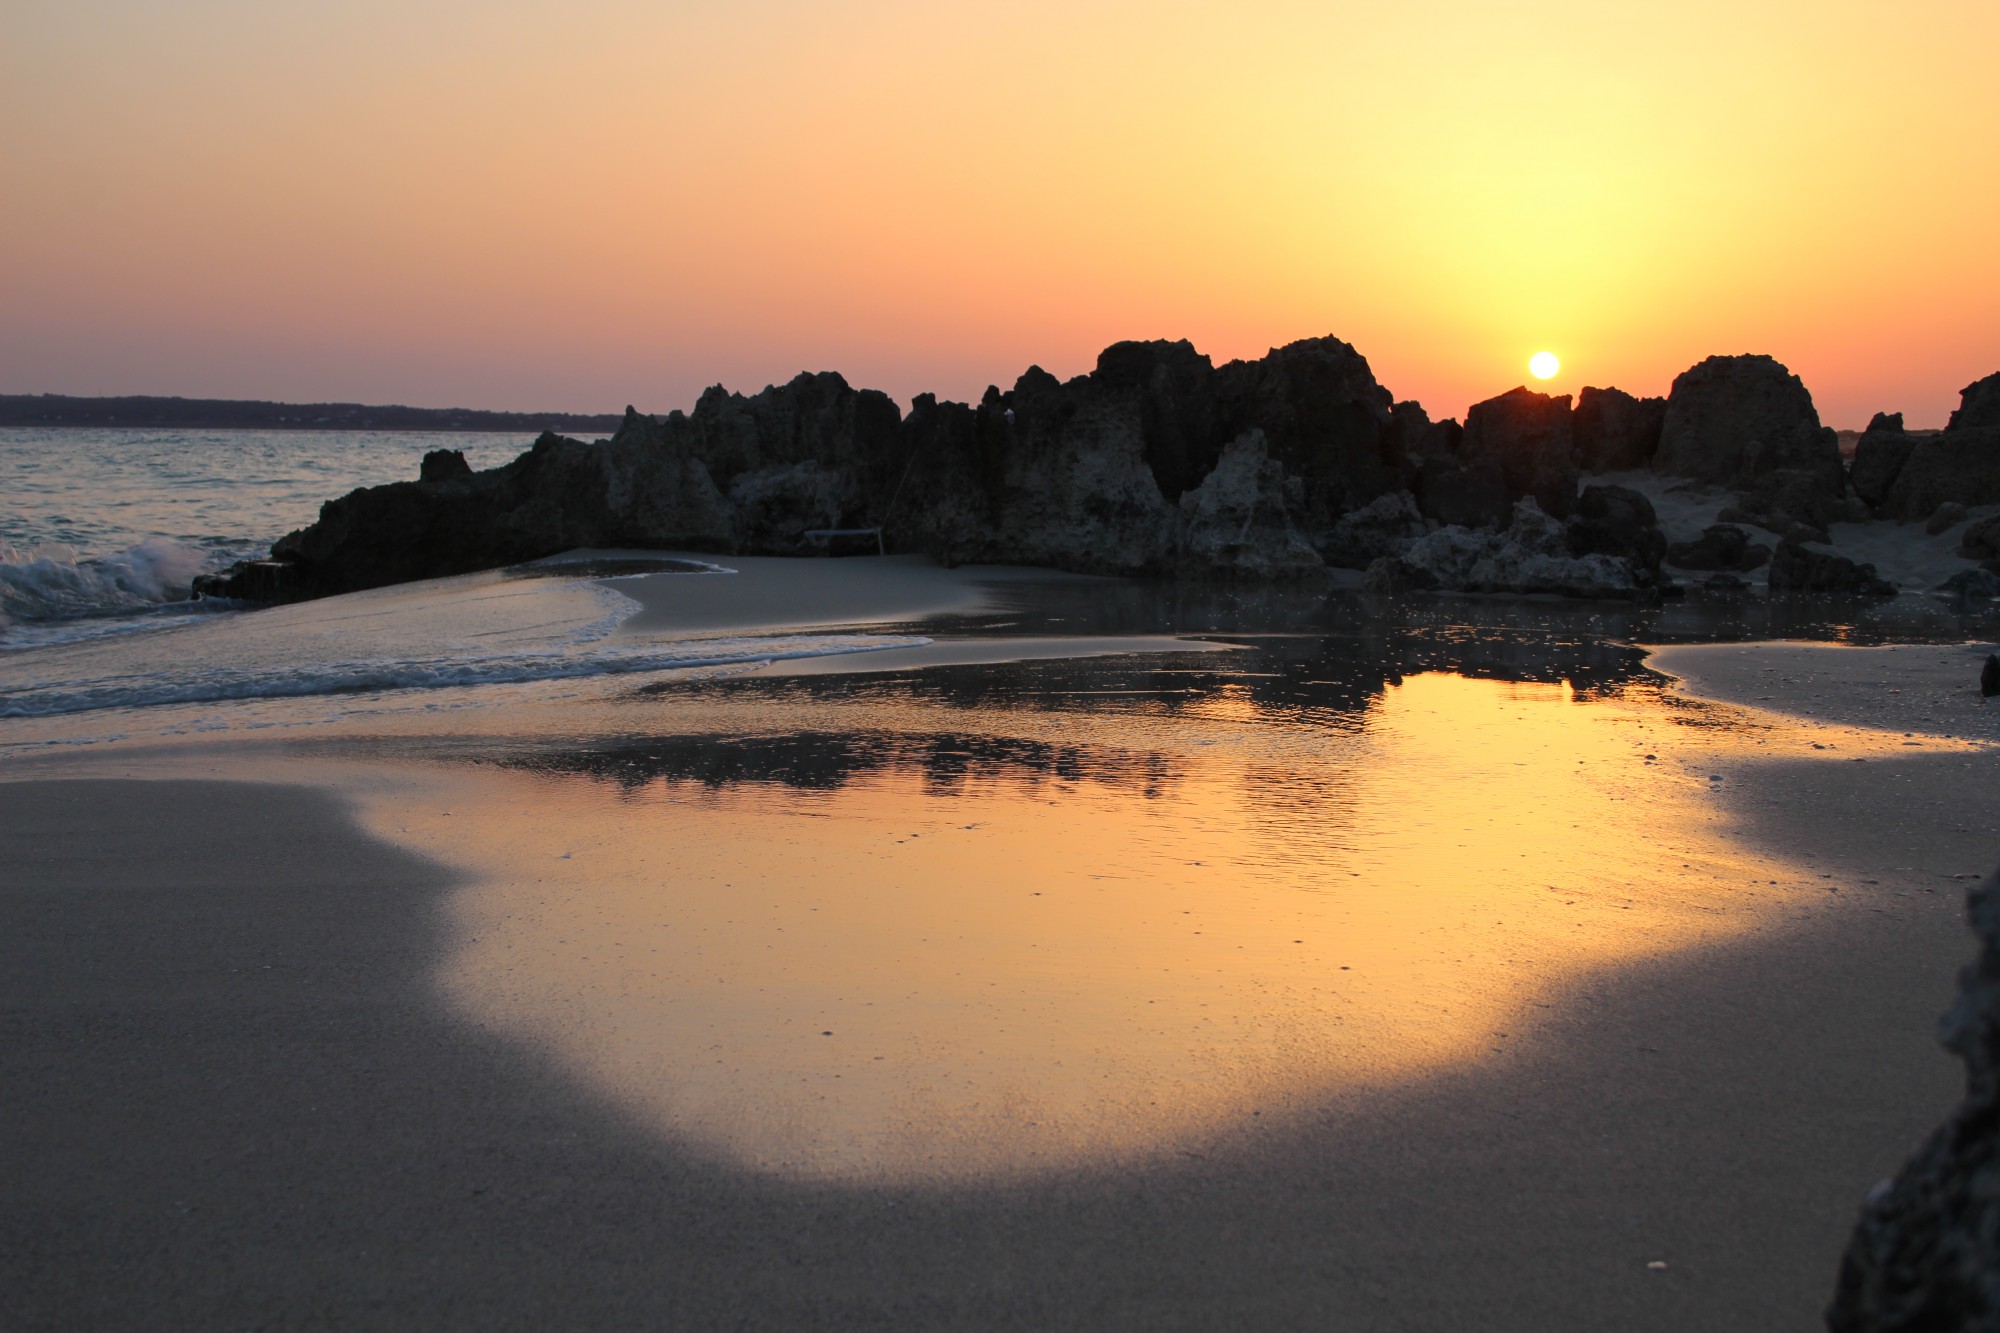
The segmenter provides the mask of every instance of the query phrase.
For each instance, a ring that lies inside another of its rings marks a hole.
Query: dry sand
[[[1338,1096],[1279,1129],[1220,1136],[1205,1154],[1011,1184],[899,1188],[801,1182],[733,1170],[667,1147],[523,1049],[453,1017],[433,989],[454,872],[371,839],[336,797],[263,782],[27,781],[0,787],[0,1032],[0,1324],[8,1328],[361,1327],[1249,1328],[1795,1330],[1814,1328],[1860,1195],[1901,1160],[1957,1098],[1958,1074],[1930,1036],[1970,942],[1958,919],[1962,878],[1991,868],[1996,754],[1935,743],[1889,758],[1861,764],[1751,757],[1720,776],[1745,842],[1825,867],[1831,890],[1789,929],[1590,976],[1505,1054],[1389,1088]],[[1783,646],[1756,650],[1703,678],[1683,649],[1661,658],[1719,695],[1827,720],[1828,745],[1924,666],[1879,654],[1864,671],[1824,669]],[[1928,735],[1990,739],[1938,702]],[[1792,679],[1783,690],[1751,686],[1770,665]]]

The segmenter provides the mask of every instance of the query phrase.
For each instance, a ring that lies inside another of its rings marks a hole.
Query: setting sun
[[[1547,351],[1541,351],[1530,357],[1529,370],[1534,377],[1541,380],[1549,380],[1557,374],[1560,368],[1560,362],[1556,355]]]

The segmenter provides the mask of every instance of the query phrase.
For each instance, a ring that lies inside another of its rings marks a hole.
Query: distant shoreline
[[[0,395],[0,427],[117,427],[147,429],[241,429],[323,431],[539,432],[545,430],[612,433],[623,419],[622,414],[536,413],[341,403],[292,404],[257,400],[218,400],[157,396],[85,397],[46,395]]]

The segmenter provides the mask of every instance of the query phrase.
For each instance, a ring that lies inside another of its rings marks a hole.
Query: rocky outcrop
[[[687,450],[660,444],[654,423],[629,409],[625,424],[611,440],[592,445],[545,433],[527,453],[500,469],[362,489],[323,504],[318,522],[275,542],[270,562],[197,581],[197,591],[211,595],[293,600],[484,569],[544,556],[576,547],[642,545],[714,551],[729,549],[734,543],[733,512],[702,462]],[[433,466],[433,476],[456,470]]]
[[[1849,482],[1854,494],[1870,506],[1879,506],[1884,503],[1895,480],[1916,444],[1916,439],[1905,431],[1901,414],[1877,413],[1858,441],[1849,471]]]
[[[1567,542],[1571,555],[1601,554],[1625,559],[1643,584],[1655,580],[1668,544],[1650,500],[1637,490],[1615,485],[1586,486],[1578,499],[1576,512],[1567,526]]]
[[[1421,514],[1442,525],[1496,529],[1505,525],[1512,514],[1513,498],[1499,464],[1491,459],[1469,460],[1445,453],[1425,459],[1418,471],[1414,490]]]
[[[1627,560],[1604,554],[1573,555],[1566,525],[1546,514],[1531,497],[1519,501],[1505,530],[1496,532],[1453,526],[1440,528],[1410,543],[1400,558],[1400,571],[1370,572],[1382,585],[1392,586],[1398,581],[1413,586],[1477,592],[1548,593],[1590,598],[1629,597],[1640,591],[1643,583]]]
[[[1946,431],[2000,428],[2000,371],[1965,386],[1961,393],[1961,406],[1953,412],[1947,423]]]
[[[1897,588],[1878,576],[1872,564],[1858,563],[1821,545],[1789,537],[1779,543],[1770,559],[1768,586],[1773,593],[1788,592],[1845,596],[1889,597],[1897,596]]]
[[[1962,557],[1979,560],[2000,559],[2000,515],[1994,515],[1969,525],[1961,535],[1959,553]]]
[[[1667,402],[1654,467],[1661,472],[1728,486],[1744,485],[1774,470],[1798,470],[1812,475],[1828,495],[1839,496],[1844,474],[1836,432],[1822,427],[1810,394],[1798,377],[1768,355],[1709,357],[1676,378]]]
[[[1972,507],[2000,502],[2000,373],[1978,381],[1962,390],[1961,407],[1952,414],[1944,433],[1917,437],[1879,505],[1887,516],[1905,520],[1924,518],[1948,500]]]
[[[1569,396],[1554,397],[1519,387],[1469,408],[1460,455],[1469,464],[1490,463],[1498,467],[1502,479],[1511,495],[1533,497],[1544,514],[1564,518],[1574,509],[1578,479]]]
[[[1892,1179],[1871,1190],[1840,1266],[1836,1295],[1825,1320],[1830,1333],[1929,1333],[1946,1330],[1985,1333],[2000,1329],[2000,1192],[1993,1187],[2000,1174],[2000,874],[1971,892],[1968,917],[1981,946],[1978,958],[1961,973],[1959,996],[1938,1027],[1942,1044],[1966,1063],[1966,1093],[1962,1104]]]
[[[1291,514],[1303,497],[1303,486],[1269,455],[1264,433],[1253,429],[1229,444],[1203,482],[1179,497],[1178,572],[1195,577],[1263,581],[1323,577],[1327,566],[1316,551],[1300,534]]]
[[[1752,543],[1743,528],[1729,524],[1717,524],[1706,528],[1699,539],[1670,545],[1665,552],[1666,563],[1678,568],[1694,571],[1746,572],[1760,567],[1771,559],[1771,547]]]
[[[1667,403],[1665,398],[1639,398],[1615,388],[1584,387],[1577,400],[1572,423],[1576,464],[1584,472],[1629,470],[1649,467],[1659,446]]]
[[[1399,554],[1412,541],[1428,532],[1432,524],[1422,515],[1410,491],[1398,491],[1387,494],[1344,516],[1337,522],[1322,547],[1326,563],[1345,568],[1366,569],[1378,558]]]

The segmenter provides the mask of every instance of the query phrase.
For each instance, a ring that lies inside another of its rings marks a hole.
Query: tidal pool
[[[1151,662],[1141,689],[1126,665],[1069,664],[970,697],[921,675],[790,697],[758,685],[628,704],[624,738],[454,773],[435,803],[379,802],[372,826],[474,872],[449,909],[457,943],[439,979],[449,1003],[475,1022],[529,1043],[674,1142],[752,1170],[815,1178],[912,1182],[1008,1177],[1194,1150],[1230,1126],[1309,1113],[1344,1094],[1495,1056],[1595,971],[1768,925],[1771,910],[1825,891],[1811,868],[1772,861],[1733,841],[1717,788],[1723,760],[1756,757],[1774,733],[1712,725],[1654,692],[1475,677],[1449,670],[1391,672],[1360,690],[1322,679],[1281,646],[1236,657],[1234,671]]]

